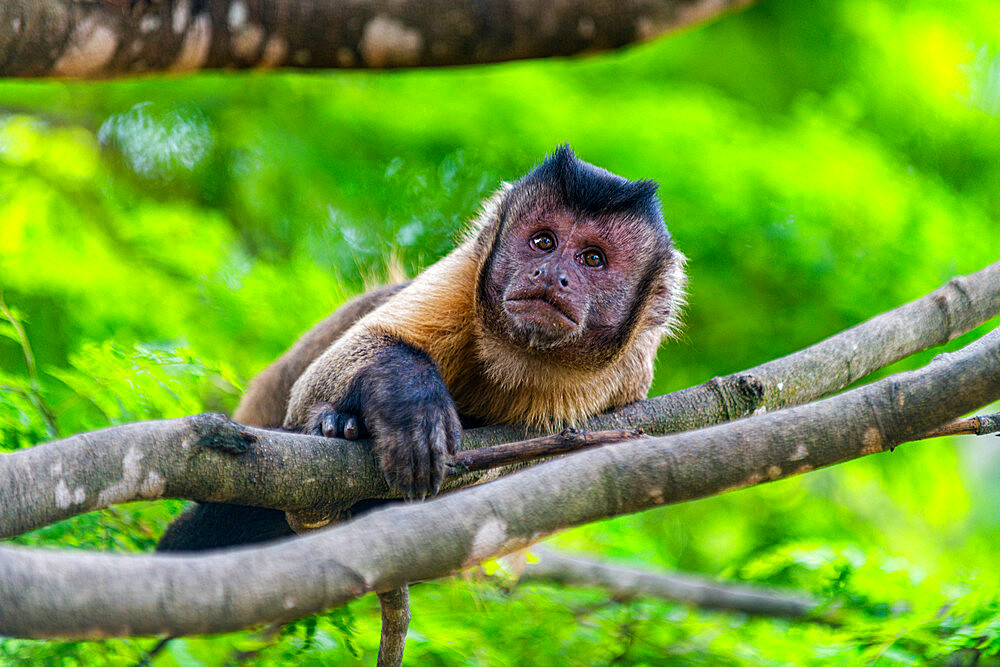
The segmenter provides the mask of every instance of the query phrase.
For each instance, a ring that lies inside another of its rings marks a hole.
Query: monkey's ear
[[[464,241],[471,242],[483,248],[490,248],[497,235],[501,221],[510,205],[511,194],[515,185],[508,182],[502,182],[500,186],[492,195],[482,202],[479,213],[467,230]]]
[[[660,279],[652,289],[648,299],[644,316],[644,323],[646,327],[653,328],[658,328],[666,325],[669,321],[673,310],[673,306],[671,296],[671,290],[666,280]]]
[[[674,336],[681,323],[680,319],[687,300],[686,295],[687,276],[685,270],[687,258],[674,247],[671,248],[667,267],[662,271],[656,285],[652,289],[645,315],[647,326],[662,328],[665,336]]]

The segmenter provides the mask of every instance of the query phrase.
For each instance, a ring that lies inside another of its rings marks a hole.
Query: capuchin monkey
[[[465,426],[512,423],[554,430],[644,398],[651,384],[656,351],[663,337],[673,332],[685,294],[684,256],[674,247],[662,217],[654,181],[631,181],[580,160],[564,145],[514,184],[505,184],[487,201],[459,247],[407,283],[381,288],[350,301],[312,329],[254,380],[234,415],[236,422],[347,439],[370,438],[388,484],[410,499],[437,494]],[[187,551],[264,541],[292,534],[282,511],[204,502],[171,524],[158,549]]]

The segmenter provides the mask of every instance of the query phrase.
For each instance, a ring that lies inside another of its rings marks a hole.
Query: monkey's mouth
[[[560,331],[576,330],[579,324],[576,318],[570,314],[565,306],[541,296],[525,296],[506,299],[504,303],[505,309],[509,315],[519,320],[525,320],[537,326]]]

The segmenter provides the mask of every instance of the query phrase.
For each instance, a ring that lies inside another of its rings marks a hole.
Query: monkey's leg
[[[219,503],[199,503],[186,511],[170,524],[157,546],[156,551],[202,551],[252,543],[265,542],[294,535],[286,520],[284,511]]]

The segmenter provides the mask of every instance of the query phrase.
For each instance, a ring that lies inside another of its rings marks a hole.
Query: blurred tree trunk
[[[261,67],[328,68],[382,68],[466,65],[576,54],[613,49],[639,42],[749,4],[754,0],[528,0],[358,0],[354,2],[300,0],[6,0],[0,4],[0,76],[109,78],[137,73]]]

